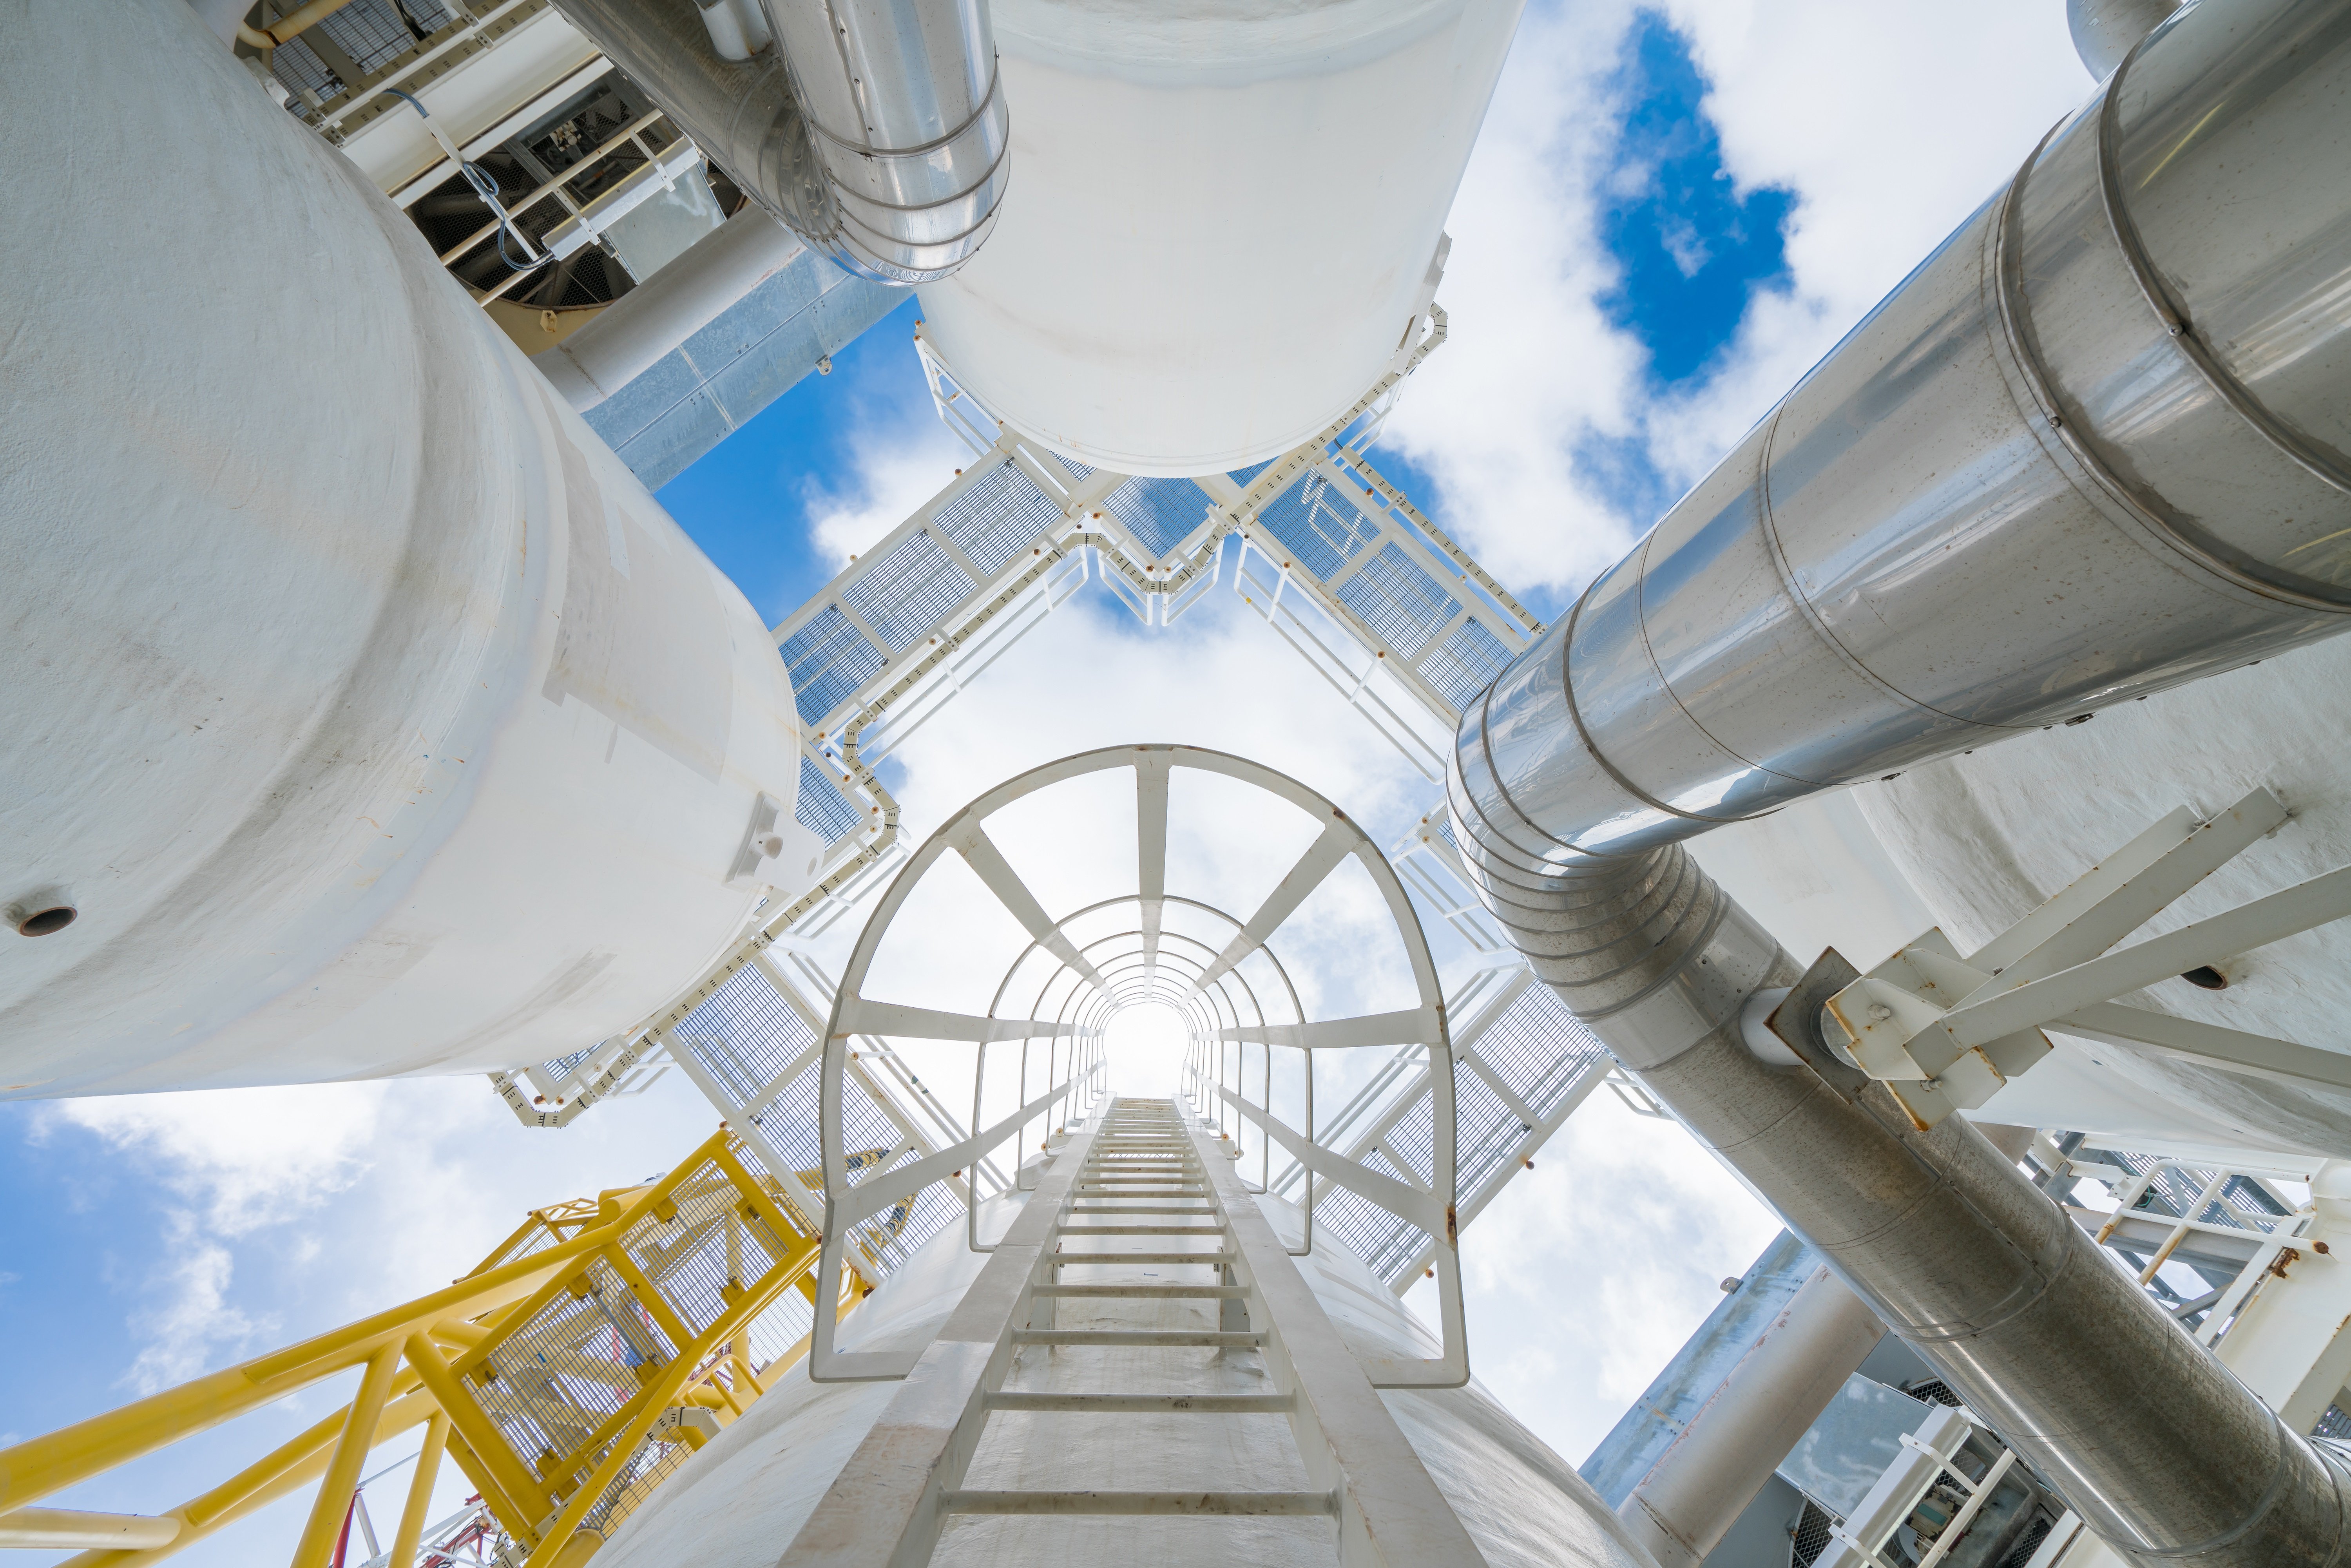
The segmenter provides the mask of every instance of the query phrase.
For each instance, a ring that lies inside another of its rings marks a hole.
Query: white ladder
[[[1255,1518],[1250,1560],[1421,1568],[1480,1563],[1479,1555],[1233,1169],[1228,1145],[1206,1134],[1170,1101],[1116,1100],[1062,1151],[964,1300],[784,1556],[790,1568],[1040,1561],[1066,1554],[1071,1525],[1041,1521],[1126,1516]],[[1150,1547],[1154,1563],[1236,1561],[1231,1542],[1196,1535],[1196,1526],[1176,1536],[1116,1539]]]

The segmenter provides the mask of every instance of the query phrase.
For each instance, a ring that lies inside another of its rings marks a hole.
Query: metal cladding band
[[[946,277],[975,254],[992,226],[1008,180],[1008,120],[986,0],[766,0],[767,11],[804,114],[840,224],[833,249],[855,256],[878,277],[916,285]]]
[[[721,58],[692,0],[559,0],[559,8],[658,104],[741,187],[816,249],[852,273],[893,284],[921,284],[949,276],[976,252],[992,225],[1008,175],[1008,116],[998,82],[992,37],[979,0],[909,0],[904,4],[795,5],[770,9],[779,46],[740,64]]]
[[[2137,1563],[2248,1567],[2351,1561],[2346,1478],[2222,1369],[1960,1117],[1920,1133],[1888,1093],[1818,1044],[1817,998],[1782,1008],[1780,1028],[1808,1065],[1771,1066],[1742,1043],[1740,1012],[1756,990],[1796,984],[1802,968],[1698,869],[1679,842],[1710,827],[2242,664],[2351,627],[2351,5],[2252,0],[2186,7],[2144,38],[2090,106],[2053,131],[2010,186],[1959,229],[1555,627],[1510,666],[1462,725],[1448,779],[1458,837],[1485,901],[1540,974],[1682,1120],[1750,1180],[1896,1332],[1917,1347],[2111,1545]]]

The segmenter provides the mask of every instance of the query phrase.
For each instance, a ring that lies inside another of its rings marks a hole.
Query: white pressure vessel
[[[16,141],[74,150],[18,169],[0,233],[0,381],[8,396],[0,429],[0,1097],[361,1078],[508,1066],[580,1051],[659,1009],[729,946],[771,884],[806,885],[810,836],[790,830],[799,764],[790,689],[775,649],[749,605],[437,265],[419,234],[346,159],[282,111],[183,0],[132,0],[98,26],[77,5],[14,6],[0,37],[0,124]],[[755,826],[792,838],[782,857],[758,858]]]
[[[1434,285],[1443,225],[1518,20],[1521,0],[1239,0],[1172,6],[1151,0],[999,0],[991,7],[1011,115],[1013,177],[988,242],[957,274],[920,289],[928,339],[967,389],[1011,428],[1093,466],[1145,476],[1196,476],[1266,460],[1314,435],[1383,376]]]

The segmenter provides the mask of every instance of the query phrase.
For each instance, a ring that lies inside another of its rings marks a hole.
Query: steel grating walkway
[[[1442,340],[1442,313],[1432,308],[1432,329],[1416,352],[1319,437],[1276,461],[1193,479],[1141,478],[1090,468],[1010,434],[967,394],[918,331],[917,341],[942,418],[977,454],[957,476],[774,631],[807,732],[796,818],[827,843],[824,880],[681,1002],[637,1032],[493,1080],[524,1122],[559,1126],[600,1099],[640,1090],[671,1065],[685,1072],[778,1171],[814,1166],[815,1043],[831,1002],[831,981],[803,956],[765,947],[775,936],[817,936],[882,883],[903,853],[895,808],[872,769],[1061,602],[1097,580],[1149,626],[1167,626],[1224,582],[1435,785],[1459,711],[1541,627],[1363,455],[1408,370]],[[1604,1081],[1644,1113],[1654,1113],[1553,994],[1532,979],[1474,903],[1441,805],[1389,852],[1417,901],[1471,945],[1486,966],[1447,1001],[1457,1061],[1461,1224],[1472,1219]],[[1332,1145],[1372,1168],[1426,1184],[1431,1155],[1426,1052],[1406,1047],[1330,1124]],[[906,1164],[963,1135],[959,1124],[898,1061],[885,1039],[862,1036],[848,1106],[858,1139]],[[1399,1292],[1430,1266],[1426,1239],[1351,1193],[1317,1183],[1316,1211]],[[890,1236],[869,1238],[868,1261],[879,1273],[955,1217],[965,1191],[926,1193]],[[1304,1199],[1306,1174],[1297,1166],[1272,1176],[1272,1191]],[[1009,1186],[1004,1172],[983,1166],[969,1175],[982,1197]]]

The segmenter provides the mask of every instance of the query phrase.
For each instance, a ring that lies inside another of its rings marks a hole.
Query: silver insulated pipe
[[[1701,873],[1679,842],[1710,828],[2253,661],[2351,626],[2351,5],[2205,0],[2159,26],[2027,162],[1497,683],[1463,721],[1448,787],[1458,835],[1487,903],[1535,967],[1618,1057],[1751,1182],[1896,1331],[1928,1356],[2113,1548],[2149,1568],[2264,1568],[2351,1560],[2351,1482],[2219,1365],[1960,1117],[1920,1133],[1888,1093],[1824,1048],[1816,994],[1781,1000],[1772,1021],[1798,1064],[1750,1051],[1758,1018],[1804,970]]]
[[[694,0],[558,0],[559,9],[653,99],[735,182],[811,246],[853,273],[896,284],[922,284],[950,275],[977,252],[989,232],[1008,178],[1008,120],[984,0],[811,0],[767,7],[775,44],[742,62],[725,57]]]

